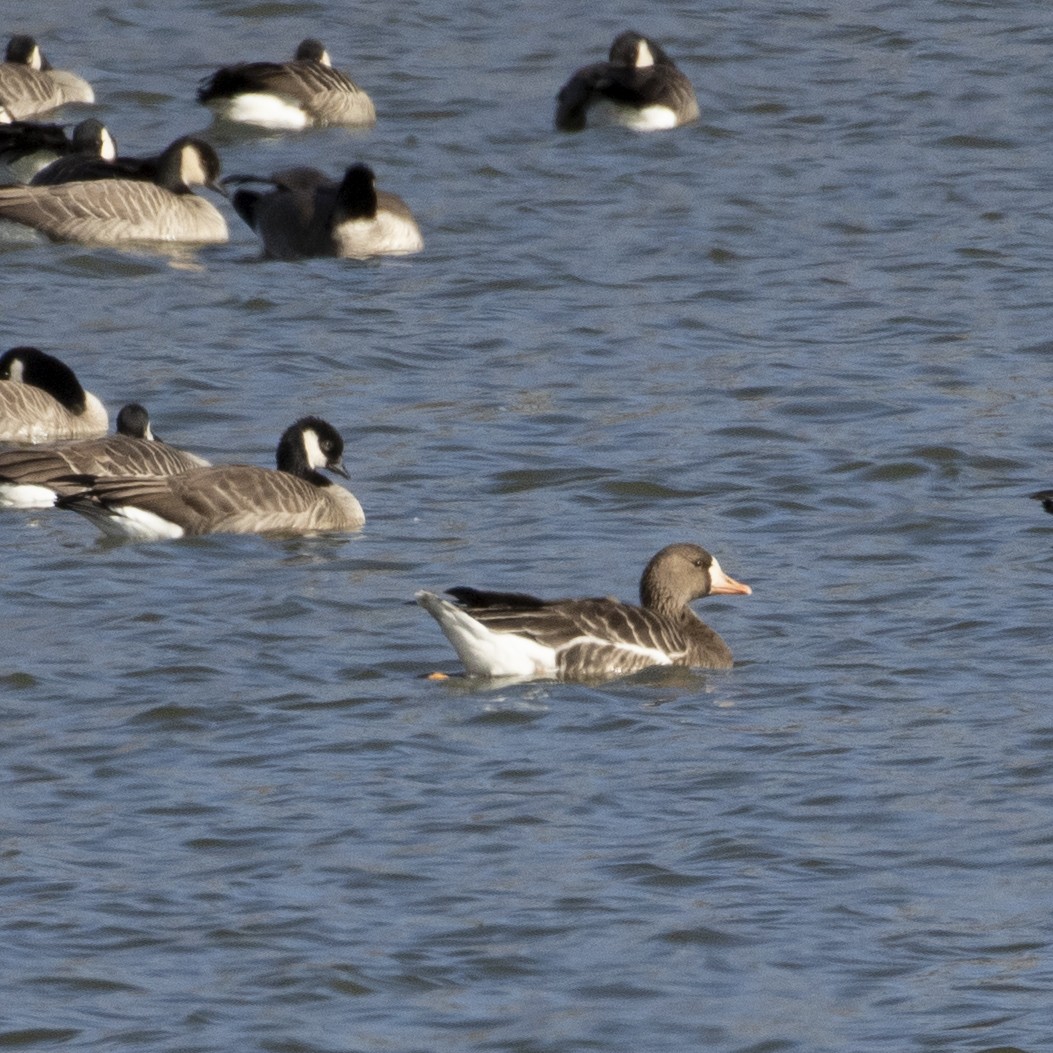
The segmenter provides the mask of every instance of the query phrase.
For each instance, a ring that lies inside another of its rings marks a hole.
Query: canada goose
[[[277,470],[241,464],[198,468],[170,476],[99,477],[88,490],[59,498],[56,505],[83,513],[109,536],[147,540],[216,533],[279,533],[296,534],[359,529],[365,522],[360,503],[347,489],[333,484],[316,469],[324,468],[347,477],[342,464],[343,440],[334,427],[317,417],[304,417],[285,431],[276,449]]]
[[[30,185],[41,186],[70,182],[123,179],[156,183],[177,193],[189,191],[190,185],[204,185],[226,196],[226,191],[218,180],[219,160],[211,146],[202,140],[186,135],[174,141],[157,154],[138,157],[125,155],[117,156],[115,147],[107,156],[80,154],[61,158],[39,171],[30,181]],[[204,183],[195,171],[195,164],[205,170]]]
[[[69,135],[62,125],[25,121],[19,121],[0,126],[0,182],[28,183],[43,170],[62,159],[91,157],[113,159],[116,155],[116,147],[111,135],[102,123],[94,119],[88,119],[76,125]]]
[[[171,144],[157,159],[157,170],[153,179],[125,174],[114,178],[80,179],[53,185],[0,187],[0,218],[35,229],[52,240],[99,244],[118,244],[128,242],[165,242],[214,243],[228,241],[227,225],[221,213],[209,202],[192,192],[192,186],[206,186],[218,190],[219,159],[212,147],[200,140],[185,136]],[[99,160],[93,164],[107,169],[111,163]]]
[[[270,129],[300,129],[311,126],[336,125],[367,127],[376,123],[375,107],[369,96],[344,73],[332,67],[330,58],[323,44],[315,39],[304,39],[297,48],[293,61],[283,63],[267,62],[247,62],[224,67],[202,80],[197,95],[198,101],[226,120],[260,126]]]
[[[267,179],[243,176],[230,177],[227,182],[259,182],[271,184],[272,190],[262,191],[240,189],[231,197],[234,209],[261,238],[266,256],[288,260],[314,256],[363,257],[378,255],[415,253],[424,247],[419,227],[405,202],[394,194],[376,190],[374,172],[363,163],[350,166],[339,183],[312,168],[296,168],[277,173]]]
[[[591,64],[576,71],[559,92],[555,120],[557,130],[580,131],[589,123],[614,123],[643,131],[673,128],[699,118],[699,107],[691,83],[662,48],[652,40],[632,31],[620,33],[611,45],[608,61]]]
[[[35,348],[22,346],[10,349],[0,357],[0,440],[34,443],[68,439],[89,438],[104,434],[108,427],[107,411],[96,396],[84,390],[71,368],[58,359]]]
[[[4,60],[0,65],[0,104],[11,120],[20,120],[47,112],[68,103],[91,103],[95,102],[92,88],[86,81],[71,72],[53,69],[44,57],[38,44],[31,36],[16,35],[11,37],[7,46]]]
[[[447,590],[459,602],[453,603],[423,589],[415,594],[418,602],[436,619],[471,676],[551,677],[580,680],[623,676],[654,665],[674,665],[723,670],[732,667],[732,653],[722,639],[687,607],[691,601],[713,594],[751,594],[751,588],[728,577],[712,555],[696,544],[680,543],[665,547],[650,560],[640,581],[640,606],[628,605],[611,598],[544,600],[521,593],[490,592],[462,587]]]
[[[1032,499],[1040,501],[1045,511],[1049,513],[1053,514],[1053,490],[1042,490],[1029,495]]]
[[[117,416],[115,435],[54,445],[21,447],[0,451],[0,507],[40,508],[52,506],[59,495],[75,493],[90,485],[96,476],[169,475],[208,465],[207,460],[168,445],[153,435],[148,414],[144,407],[133,403],[122,407]]]

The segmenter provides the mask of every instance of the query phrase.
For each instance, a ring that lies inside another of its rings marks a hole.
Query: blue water
[[[261,262],[254,236],[226,206],[231,244],[178,256],[48,244],[0,246],[3,347],[32,342],[66,359],[112,409],[133,398],[148,405],[160,435],[213,459],[270,464],[279,432],[308,411],[336,423],[368,525],[358,536],[283,540],[233,536],[144,545],[106,543],[72,514],[6,513],[0,592],[0,1047],[37,1050],[606,1053],[1046,1050],[1053,1035],[1049,684],[1052,520],[1026,494],[1053,483],[1050,102],[1048,17],[1032,4],[963,2],[635,7],[333,3],[167,5],[147,0],[132,7],[54,3],[32,16],[7,4],[3,26],[37,34],[53,62],[87,76],[122,151],[149,153],[188,131],[210,136],[228,173],[366,161],[417,213],[427,246],[420,256],[371,262]],[[654,673],[601,686],[426,681],[458,662],[412,592],[460,584],[631,598],[648,556],[676,539],[702,542],[753,594],[698,605],[737,654],[731,673]],[[271,136],[212,129],[192,97],[197,78],[235,58],[280,57],[314,34],[376,100],[378,127]],[[667,134],[551,131],[554,91],[630,25],[662,42],[696,84],[704,120]]]

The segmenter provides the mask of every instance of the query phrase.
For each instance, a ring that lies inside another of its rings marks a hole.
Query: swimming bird
[[[291,62],[247,62],[224,67],[202,80],[197,95],[198,101],[223,119],[274,129],[300,129],[312,126],[336,125],[368,127],[376,122],[375,107],[368,95],[344,73],[334,68],[323,44],[315,38],[301,41]]]
[[[238,189],[231,198],[233,207],[262,240],[266,256],[286,260],[317,256],[362,258],[377,255],[415,253],[423,248],[422,234],[407,204],[395,194],[376,190],[374,172],[363,163],[350,166],[338,183],[312,167],[289,169],[265,179],[245,176],[230,177],[226,182],[258,182],[270,184],[270,191]]]
[[[96,476],[169,475],[208,465],[207,461],[193,454],[168,445],[153,434],[148,413],[141,404],[131,403],[122,407],[117,416],[115,435],[56,444],[20,447],[0,451],[0,507],[40,508],[52,506],[58,496],[79,492],[92,484]]]
[[[1046,512],[1053,514],[1053,490],[1043,490],[1031,494],[1030,497],[1041,502],[1043,507]]]
[[[12,121],[19,120],[45,113],[68,103],[94,103],[94,93],[88,82],[71,72],[54,69],[44,57],[36,40],[29,36],[17,35],[11,37],[7,46],[4,60],[0,65],[0,105]]]
[[[34,443],[70,439],[89,438],[104,434],[108,427],[108,415],[101,401],[83,388],[72,369],[59,359],[36,348],[21,346],[10,349],[0,357],[0,440]]]
[[[174,538],[213,533],[272,533],[298,534],[359,529],[365,522],[360,502],[345,488],[333,484],[317,470],[324,469],[348,477],[342,463],[343,441],[337,429],[318,417],[303,417],[284,432],[276,450],[277,470],[242,464],[197,468],[172,476],[98,477],[90,488],[58,499],[57,505],[86,515],[107,535],[142,540]]]
[[[654,665],[673,665],[723,670],[732,667],[732,653],[718,634],[699,619],[687,604],[710,594],[751,594],[751,588],[730,578],[708,551],[692,543],[677,543],[662,549],[650,560],[640,580],[640,607],[609,598],[543,600],[527,594],[484,591],[463,587],[447,590],[456,604],[423,589],[415,594],[418,601],[438,622],[469,674],[494,677],[554,677],[560,679],[587,680],[627,675]]]
[[[192,137],[182,137],[168,146],[156,160],[156,171],[118,174],[114,177],[83,178],[53,185],[0,187],[0,218],[35,229],[52,240],[99,244],[119,244],[129,242],[215,243],[228,241],[227,224],[222,214],[208,201],[192,192],[192,186],[206,186],[224,194],[218,183],[220,161],[211,145]],[[96,161],[90,163],[104,170],[122,173],[120,159],[114,162]]]
[[[111,135],[102,123],[93,118],[78,123],[69,134],[63,125],[26,121],[19,121],[0,126],[0,182],[28,183],[44,169],[63,159],[90,157],[111,160],[116,157],[116,146]]]
[[[672,128],[698,119],[700,111],[692,85],[664,50],[652,40],[632,31],[626,31],[616,37],[610,48],[608,61],[590,64],[576,71],[558,93],[555,126],[562,131],[581,131],[588,124],[618,124],[642,131]]]

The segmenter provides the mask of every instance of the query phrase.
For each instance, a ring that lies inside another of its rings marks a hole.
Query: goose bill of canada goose
[[[116,418],[116,435],[45,446],[29,446],[0,451],[0,507],[36,508],[51,507],[58,496],[76,493],[91,485],[97,476],[170,475],[209,465],[207,461],[191,453],[169,446],[153,434],[148,413],[139,403],[123,406]]]
[[[306,38],[298,47],[293,60],[285,63],[267,62],[249,62],[224,67],[202,80],[196,97],[220,119],[277,130],[296,130],[311,126],[334,125],[371,127],[376,120],[374,104],[367,94],[344,73],[333,68],[328,53],[320,41]]]
[[[1046,512],[1053,514],[1053,490],[1044,490],[1033,493],[1029,496],[1033,499],[1039,501]]]
[[[4,60],[0,65],[0,103],[10,120],[20,120],[42,114],[69,103],[94,103],[94,93],[88,82],[73,73],[52,68],[43,55],[36,41],[29,36],[12,36],[8,43]]]
[[[32,347],[15,347],[0,355],[0,440],[33,443],[72,439],[91,438],[105,434],[108,428],[108,415],[101,401],[83,388],[72,369],[59,359]]]
[[[558,94],[555,124],[558,130],[578,131],[590,124],[618,124],[640,131],[664,130],[697,120],[701,114],[691,83],[659,45],[638,33],[627,31],[619,35],[611,45],[608,61],[591,64],[580,69],[569,79]]]
[[[199,244],[227,242],[229,233],[224,217],[212,204],[191,191],[193,186],[207,186],[223,193],[218,184],[219,159],[212,147],[200,140],[185,137],[170,145],[156,160],[156,170],[129,175],[119,168],[120,161],[115,162],[117,177],[82,179],[50,185],[0,187],[0,219],[37,231],[52,240],[94,244],[119,244],[131,242],[162,242]],[[104,161],[93,162],[108,174],[112,167]]]
[[[240,189],[231,197],[235,210],[260,237],[267,257],[290,260],[321,256],[352,258],[416,253],[423,249],[423,236],[408,206],[399,196],[376,189],[374,172],[363,163],[350,166],[338,183],[313,168],[290,169],[267,178],[233,176],[230,181],[268,183],[273,188],[267,191]]]
[[[24,121],[0,125],[0,182],[28,183],[42,171],[62,159],[78,157],[115,159],[116,147],[111,135],[102,123],[94,119],[88,119],[76,125],[68,136],[63,125]]]
[[[82,513],[108,536],[141,540],[169,539],[213,533],[267,533],[300,534],[357,530],[366,521],[359,501],[345,488],[330,482],[318,469],[324,469],[348,477],[342,463],[343,441],[336,429],[320,418],[306,416],[287,429],[279,442],[276,457],[278,470],[240,464],[198,468],[170,476],[98,477],[90,488],[58,500],[56,505]]]
[[[526,594],[491,592],[462,587],[448,590],[455,603],[423,590],[416,594],[417,601],[436,619],[470,675],[525,678],[546,677],[570,680],[595,680],[627,675],[657,664],[722,670],[732,667],[732,653],[722,639],[690,610],[688,603],[711,594],[751,594],[751,588],[727,576],[715,558],[696,544],[678,543],[660,550],[647,565],[640,582],[641,606],[625,604],[610,598],[543,600]]]

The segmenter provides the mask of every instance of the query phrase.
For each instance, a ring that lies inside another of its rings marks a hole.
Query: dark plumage
[[[265,178],[241,176],[229,177],[226,182],[256,182],[269,184],[266,191],[239,189],[232,197],[232,204],[240,216],[260,236],[266,256],[279,259],[294,259],[317,256],[362,257],[387,254],[405,254],[419,251],[424,247],[420,230],[407,204],[395,194],[376,190],[373,171],[363,163],[350,166],[338,182],[311,168],[290,169]]]
[[[458,602],[452,603],[426,591],[417,592],[418,602],[436,618],[470,674],[487,676],[548,677],[581,680],[627,675],[656,664],[718,669],[731,668],[733,656],[724,641],[689,609],[688,603],[711,594],[749,594],[752,589],[726,576],[713,556],[697,545],[682,542],[662,549],[647,565],[640,582],[640,607],[609,598],[545,600],[523,593],[493,592],[462,587],[447,590]]]
[[[0,126],[0,163],[3,167],[3,179],[8,182],[29,182],[43,169],[68,157],[111,158],[116,157],[116,148],[108,131],[102,123],[93,118],[78,123],[69,134],[63,125],[26,121],[18,121]]]
[[[590,64],[577,70],[558,93],[555,120],[557,130],[580,131],[589,123],[616,123],[640,130],[652,130],[670,128],[696,120],[699,116],[698,103],[691,83],[658,44],[636,32],[626,31],[619,35],[611,45],[608,61]]]
[[[1053,490],[1042,490],[1029,495],[1032,499],[1040,501],[1045,511],[1049,513],[1053,514]]]

